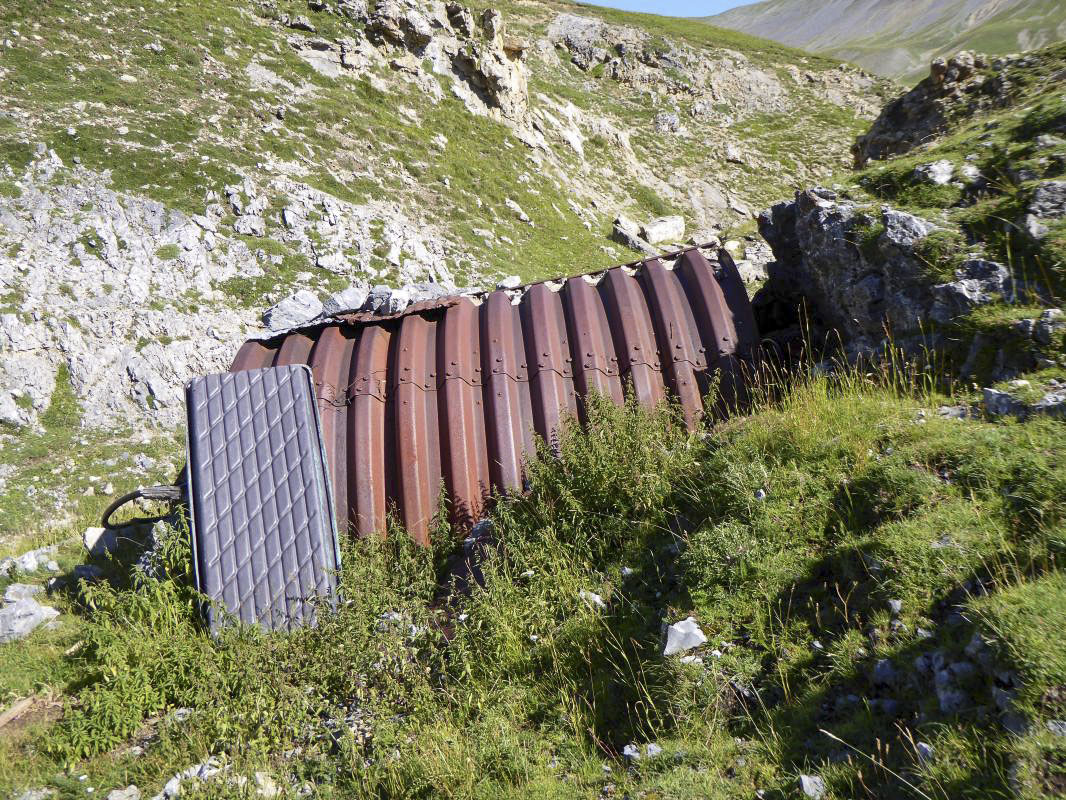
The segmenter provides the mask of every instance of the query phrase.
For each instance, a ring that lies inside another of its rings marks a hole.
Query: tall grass
[[[163,547],[163,577],[136,573],[123,589],[101,584],[81,589],[86,644],[70,656],[77,674],[64,717],[39,744],[38,771],[72,764],[151,787],[179,768],[213,755],[226,767],[202,796],[246,793],[234,779],[265,768],[291,793],[305,785],[319,797],[556,796],[656,793],[668,797],[749,796],[759,789],[793,793],[796,773],[817,771],[835,796],[897,796],[916,784],[931,797],[995,795],[1006,788],[1007,761],[1023,757],[1037,776],[1043,762],[973,710],[942,714],[925,680],[908,665],[936,647],[961,659],[976,622],[947,623],[951,612],[977,607],[1000,592],[1025,593],[1029,585],[1059,574],[1066,514],[1062,424],[1046,420],[1011,426],[936,417],[937,383],[925,369],[889,359],[877,368],[767,366],[753,376],[742,413],[689,433],[675,409],[618,408],[594,397],[584,429],[572,423],[530,463],[526,495],[499,499],[492,514],[494,540],[480,563],[485,580],[440,602],[449,562],[462,551],[454,533],[441,525],[430,548],[419,548],[402,535],[345,543],[341,608],[314,628],[281,635],[233,628],[213,640],[202,627],[189,581],[187,533],[174,529]],[[693,614],[710,640],[693,664],[661,656],[661,627]],[[983,629],[1008,645],[994,656],[997,669],[1021,669],[1034,650],[1006,611]],[[871,681],[872,664],[881,657],[893,661],[902,676],[891,691]],[[981,672],[966,686],[976,705],[991,703],[992,673]],[[621,750],[653,741],[665,754],[627,762]],[[1031,714],[1047,715],[1038,702],[1050,678],[1043,671],[1033,678]],[[921,762],[912,744],[933,739],[943,759]],[[874,758],[848,760],[823,729]],[[1041,613],[1062,605],[1056,588],[1038,595]],[[144,743],[146,756],[124,755],[129,743]],[[898,618],[887,612],[890,597],[904,600]]]

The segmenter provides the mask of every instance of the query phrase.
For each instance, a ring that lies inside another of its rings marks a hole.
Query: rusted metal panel
[[[319,414],[332,484],[336,518],[341,528],[346,529],[349,515],[346,454],[347,426],[347,401],[346,390],[355,342],[355,335],[351,329],[339,325],[323,329],[311,351],[310,362],[318,400]]]
[[[574,277],[567,280],[562,292],[576,388],[579,396],[584,397],[594,392],[605,396],[620,404],[624,398],[615,347],[603,305],[598,293],[589,280],[584,277]]]
[[[435,345],[437,323],[416,314],[404,318],[396,337],[395,368],[391,372],[392,429],[395,439],[396,465],[402,465],[397,474],[398,493],[392,498],[398,507],[405,529],[420,543],[427,544],[433,514],[436,510],[441,477],[441,468],[439,447]]]
[[[620,267],[609,271],[600,285],[609,324],[616,342],[616,350],[623,379],[629,381],[639,402],[652,408],[664,399],[664,388],[660,373],[660,365],[654,331],[649,313],[638,283]]]
[[[530,287],[523,298],[521,308],[527,363],[530,379],[534,426],[537,433],[549,442],[564,418],[576,412],[577,406],[571,366],[572,360],[566,332],[565,320],[559,295],[544,282]]]
[[[393,316],[346,315],[265,342],[250,341],[239,350],[230,371],[299,363],[311,364],[338,517],[360,536],[383,532],[391,511],[416,540],[426,544],[444,485],[452,521],[467,526],[479,517],[491,492],[522,490],[525,462],[538,435],[551,443],[565,418],[583,413],[581,399],[595,391],[620,404],[629,386],[640,403],[652,407],[670,396],[679,401],[689,425],[696,425],[704,411],[703,398],[717,370],[722,375],[719,411],[728,410],[741,387],[741,364],[755,353],[757,334],[744,286],[727,253],[709,261],[700,247],[593,274],[540,283],[523,289],[427,302]]]
[[[516,307],[512,305],[510,297],[502,290],[488,295],[481,316],[481,345],[485,366],[484,389],[489,472],[492,485],[506,491],[520,488],[522,484],[522,466],[525,455],[532,445],[532,424],[524,341]]]
[[[385,398],[390,333],[383,327],[369,326],[360,330],[349,372],[346,455],[346,469],[349,524],[357,535],[364,536],[385,531],[386,515],[386,473]]]

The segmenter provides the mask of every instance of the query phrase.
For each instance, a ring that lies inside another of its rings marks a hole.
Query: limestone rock
[[[620,215],[614,222],[610,236],[611,239],[633,250],[649,255],[658,255],[659,251],[642,238],[639,233],[639,227],[637,223]]]
[[[869,206],[838,199],[835,193],[821,187],[797,192],[795,199],[764,211],[759,218],[759,230],[772,249],[776,261],[768,266],[769,279],[754,301],[756,313],[764,317],[762,327],[767,333],[789,321],[786,311],[804,303],[820,336],[835,330],[849,353],[878,353],[883,343],[886,324],[901,347],[920,346],[922,324],[929,319],[944,323],[980,305],[1011,297],[1018,288],[1005,265],[982,259],[966,259],[957,270],[954,282],[932,285],[919,249],[922,241],[938,228],[928,220],[885,206],[876,211]],[[866,232],[879,223],[883,233],[859,246]]]
[[[332,316],[344,313],[361,311],[369,296],[369,289],[364,285],[353,285],[331,295],[323,304],[323,313],[328,316]]]
[[[40,625],[58,616],[59,612],[54,608],[47,606],[43,606],[31,597],[26,597],[0,607],[0,644],[26,637]]]
[[[825,796],[826,790],[824,779],[818,776],[804,774],[800,776],[800,788],[804,795],[815,800],[820,800]]]
[[[32,597],[42,591],[41,585],[15,583],[8,586],[5,590],[3,597],[4,603],[11,604]]]
[[[918,181],[929,183],[936,185],[946,185],[952,180],[954,173],[954,166],[950,160],[942,159],[931,163],[919,166],[914,169],[914,176]]]
[[[683,239],[685,227],[684,218],[679,215],[671,215],[658,218],[650,221],[641,226],[640,234],[643,239],[652,244],[663,242],[678,242]]]
[[[307,290],[299,290],[266,311],[263,316],[263,323],[272,331],[283,331],[310,321],[319,316],[323,311],[323,306],[315,294]]]
[[[989,73],[983,70],[988,64],[986,57],[969,52],[961,52],[947,60],[938,58],[932,62],[929,76],[912,89],[885,106],[867,133],[858,137],[852,149],[856,167],[862,167],[870,160],[879,160],[907,152],[946,129],[951,118],[962,111],[973,112],[1006,104],[1008,97],[1004,69]]]
[[[669,656],[698,647],[706,642],[707,638],[700,628],[695,618],[691,617],[668,626],[666,633],[666,642],[663,652],[663,656]]]

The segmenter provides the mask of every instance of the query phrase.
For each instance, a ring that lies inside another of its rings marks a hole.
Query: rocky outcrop
[[[711,118],[727,123],[754,113],[779,112],[792,107],[793,100],[777,75],[752,63],[741,53],[726,49],[701,50],[682,43],[653,37],[646,31],[630,26],[610,24],[596,18],[563,12],[554,18],[547,28],[547,42],[565,54],[566,59],[585,72],[601,67],[605,76],[638,89],[679,96],[691,101],[690,114],[696,118]],[[663,111],[654,123],[661,132],[678,133],[681,129],[681,122],[676,112]]]
[[[875,208],[843,200],[827,189],[815,188],[798,192],[794,200],[776,205],[759,216],[759,228],[777,259],[768,266],[769,280],[754,302],[763,319],[760,330],[786,333],[791,326],[799,326],[798,308],[806,308],[813,335],[837,337],[851,355],[880,353],[890,333],[898,346],[921,342],[930,324],[945,324],[981,305],[1014,297],[1016,287],[1006,266],[976,257],[964,261],[957,268],[953,282],[935,282],[920,251],[922,241],[938,228],[925,219],[888,207]]]
[[[853,151],[856,167],[862,167],[870,160],[880,160],[907,152],[945,130],[951,121],[961,115],[1005,104],[1009,101],[1011,87],[1010,72],[1016,61],[1008,58],[992,60],[985,56],[964,51],[947,60],[939,58],[932,62],[929,75],[912,89],[885,106],[867,133],[857,138]]]
[[[123,423],[145,428],[172,427],[183,419],[183,384],[192,376],[226,370],[240,341],[260,332],[253,308],[242,307],[229,292],[230,283],[257,279],[282,271],[285,256],[250,247],[236,233],[255,241],[267,233],[320,270],[353,281],[377,278],[374,259],[386,261],[380,272],[446,289],[455,288],[447,260],[454,255],[439,229],[408,218],[395,201],[383,200],[357,206],[281,175],[265,188],[248,179],[208,195],[203,214],[188,215],[143,197],[111,190],[107,175],[65,166],[54,153],[44,151],[17,180],[19,197],[0,197],[0,284],[5,292],[0,310],[0,422],[33,428],[52,399],[61,370],[66,372],[86,425],[99,428]],[[316,294],[305,290],[314,273],[303,271],[252,301],[259,308],[296,291],[311,311],[289,298],[268,319],[268,328],[289,328],[324,312]]]
[[[524,124],[528,108],[528,73],[525,63],[526,43],[506,35],[502,16],[498,10],[487,9],[476,18],[470,9],[455,2],[418,3],[413,0],[381,0],[366,17],[366,35],[370,42],[386,52],[401,50],[409,55],[392,61],[394,69],[407,73],[439,102],[439,85],[434,77],[427,81],[421,62],[428,60],[432,65],[432,73],[453,79],[453,92],[472,112],[494,116],[518,125]]]

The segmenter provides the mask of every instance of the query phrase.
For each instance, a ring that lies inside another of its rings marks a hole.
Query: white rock
[[[281,301],[263,314],[263,322],[271,331],[281,331],[311,321],[320,315],[324,307],[315,294],[305,289],[301,289],[289,297]]]
[[[643,239],[652,244],[663,242],[678,242],[683,238],[685,229],[684,219],[679,215],[672,215],[658,218],[646,223],[641,227],[640,234]]]
[[[498,282],[495,287],[498,289],[518,289],[522,284],[521,278],[516,275],[512,275],[506,277]]]
[[[944,185],[950,182],[954,173],[954,166],[951,161],[944,159],[927,164],[919,166],[914,169],[914,178],[936,185]]]
[[[691,616],[667,627],[667,638],[663,653],[665,657],[697,647],[707,642],[707,638],[699,627],[695,619]]]
[[[916,747],[917,755],[922,762],[927,762],[932,760],[934,753],[933,747],[925,742],[917,742]]]
[[[688,655],[680,657],[680,663],[690,665],[703,665],[703,660],[701,657],[694,655]]]
[[[525,211],[520,207],[518,203],[510,198],[505,198],[504,204],[511,210],[512,210],[521,222],[532,225],[533,224],[531,219]]]
[[[631,761],[639,760],[641,756],[638,746],[634,744],[628,744],[624,746],[622,753],[623,757]]]
[[[325,314],[330,316],[345,313],[358,311],[362,309],[369,295],[369,289],[365,286],[354,285],[332,295],[323,303],[323,310]]]
[[[601,609],[606,609],[606,604],[600,595],[590,591],[582,589],[579,593],[579,598],[589,605]]]
[[[134,76],[129,74],[124,74],[120,76],[119,80],[126,83],[136,83],[138,79]]]
[[[653,758],[662,754],[662,747],[655,743],[649,743],[646,747],[646,754],[648,758]]]
[[[60,613],[54,608],[40,605],[37,601],[31,598],[25,598],[4,606],[0,611],[0,643],[21,639],[28,635],[40,625],[57,617]]]
[[[240,217],[234,222],[234,231],[239,234],[260,237],[264,236],[266,232],[265,221],[261,216],[253,215],[248,214]]]
[[[270,798],[276,797],[279,793],[278,786],[272,777],[266,772],[256,771],[253,776],[256,789],[256,794],[261,797]]]
[[[805,795],[813,800],[820,800],[824,797],[826,790],[824,781],[820,776],[804,775],[800,775],[800,785],[801,789]]]
[[[15,583],[8,586],[5,591],[3,598],[5,603],[13,603],[34,596],[42,591],[42,587],[39,585]]]
[[[93,556],[97,556],[113,552],[118,548],[118,541],[115,532],[99,527],[90,527],[85,530],[83,534],[83,543],[87,551]]]
[[[141,791],[137,786],[132,784],[123,789],[114,789],[108,793],[106,800],[140,800],[141,796]]]

